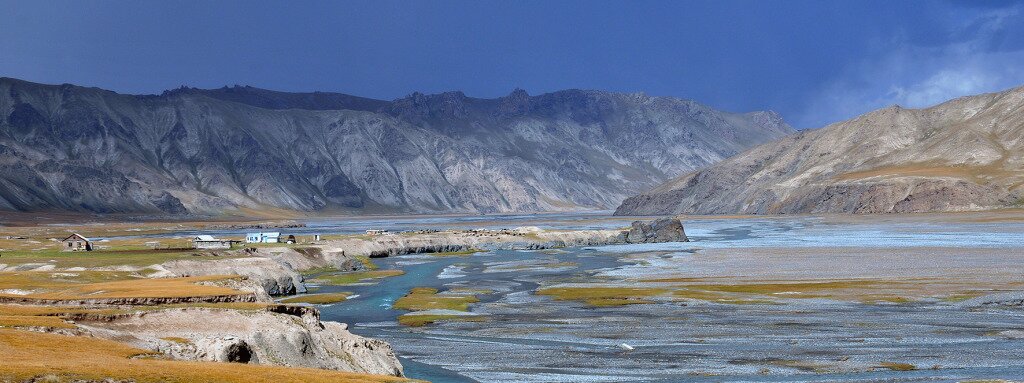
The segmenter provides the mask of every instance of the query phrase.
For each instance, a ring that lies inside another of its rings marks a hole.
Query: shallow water
[[[824,249],[812,266],[781,264],[802,276],[827,271],[831,248],[855,254],[863,250],[865,262],[893,263],[866,265],[883,274],[892,270],[912,278],[914,267],[899,264],[900,259],[965,259],[964,268],[992,268],[1003,280],[1024,281],[1017,265],[1024,264],[1024,225],[1017,223],[972,224],[932,222],[838,223],[814,217],[785,219],[700,220],[685,223],[693,242],[685,243],[568,249],[557,252],[495,251],[464,257],[403,256],[377,260],[381,268],[401,268],[407,273],[372,285],[323,288],[327,291],[350,291],[359,295],[352,300],[322,308],[324,319],[350,323],[354,333],[388,340],[403,360],[408,376],[440,382],[525,382],[846,381],[954,381],[985,378],[1024,378],[1023,338],[999,335],[1024,331],[1024,308],[968,308],[934,299],[895,304],[873,304],[816,299],[787,299],[781,304],[719,304],[696,301],[595,308],[533,294],[538,286],[577,282],[621,282],[622,278],[669,272],[679,275],[731,274],[723,266],[744,274],[745,257],[784,257],[787,251]],[[394,319],[403,312],[389,306],[413,287],[469,287],[493,290],[470,310],[488,319],[481,322],[442,322],[418,328],[401,327]],[[603,220],[593,224],[594,215],[577,219],[554,219],[549,227],[598,225],[621,226],[627,221]],[[884,362],[910,363],[918,370],[896,371],[879,367]],[[946,270],[928,264],[929,278]],[[620,349],[621,342],[636,347],[631,352]],[[444,220],[431,223],[445,228]]]

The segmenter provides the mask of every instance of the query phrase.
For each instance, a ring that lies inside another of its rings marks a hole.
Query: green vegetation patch
[[[353,293],[347,292],[339,292],[333,293],[310,294],[298,296],[281,300],[281,303],[297,303],[320,304],[331,304],[345,301]]]
[[[106,250],[70,252],[54,250],[3,251],[1,261],[9,265],[16,265],[32,263],[41,263],[52,264],[59,268],[72,268],[76,267],[91,268],[122,266],[134,266],[139,267],[163,263],[174,260],[187,259],[201,260],[206,259],[224,259],[225,256],[196,257],[196,254],[205,254],[204,252],[190,249],[185,250],[143,249],[124,249],[120,250]]]
[[[791,368],[809,372],[822,373],[829,372],[832,366],[821,362],[801,360],[792,360],[775,359],[767,361],[772,365]]]
[[[455,321],[474,322],[485,321],[484,317],[476,315],[456,315],[434,314],[424,314],[411,313],[398,316],[398,322],[403,325],[413,327],[420,327],[440,321]]]
[[[403,275],[405,271],[399,270],[371,270],[367,271],[343,272],[326,275],[321,275],[310,281],[314,283],[333,285],[349,285],[359,283],[375,282],[377,280],[388,277]]]
[[[784,283],[754,283],[732,284],[691,284],[680,286],[693,290],[700,290],[716,292],[771,295],[773,294],[792,293],[811,293],[832,290],[855,289],[871,288],[879,286],[882,282],[869,280],[849,280],[843,281],[800,282]]]
[[[536,290],[538,295],[550,296],[557,300],[564,300],[581,301],[591,306],[600,307],[653,303],[649,298],[669,293],[670,289],[659,288],[613,287],[549,287]]]
[[[843,300],[866,303],[906,303],[912,300],[904,296],[890,293],[894,291],[905,291],[922,288],[919,284],[899,281],[859,280],[838,280],[832,281],[757,282],[749,283],[689,283],[672,286],[675,296],[682,298],[704,300],[722,303],[747,304],[778,303],[769,298],[821,298]],[[686,278],[674,279],[651,280],[666,283],[686,280]]]
[[[354,258],[359,261],[365,268],[367,270],[378,270],[379,266],[368,256],[363,255],[359,255]]]
[[[440,295],[437,289],[431,288],[419,287],[411,289],[409,293],[399,299],[393,304],[393,308],[398,309],[412,311],[422,311],[439,309],[461,311],[467,311],[470,304],[479,302],[479,300],[473,293],[462,293],[449,291]]]
[[[878,367],[886,368],[890,370],[897,371],[910,371],[918,369],[915,365],[907,363],[889,362],[881,362]]]
[[[26,290],[28,294],[0,294],[0,296],[52,300],[100,299],[135,298],[166,298],[243,295],[248,293],[215,285],[214,283],[243,277],[235,276],[210,276],[148,279],[121,272],[104,272],[92,271],[70,272],[49,272],[30,271],[26,272],[0,272],[0,289]]]

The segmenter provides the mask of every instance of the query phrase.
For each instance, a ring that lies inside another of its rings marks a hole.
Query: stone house
[[[199,235],[193,238],[193,247],[196,249],[230,249],[234,241],[218,239],[210,235]]]
[[[93,249],[92,241],[89,239],[77,233],[74,233],[69,236],[61,241],[62,245],[62,251],[92,251]]]

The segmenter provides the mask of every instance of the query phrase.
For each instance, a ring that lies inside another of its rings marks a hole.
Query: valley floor
[[[1016,355],[1024,345],[1024,239],[1024,223],[1014,216],[988,213],[907,216],[691,217],[685,220],[690,243],[597,246],[551,251],[490,251],[457,258],[436,258],[410,255],[378,260],[380,267],[402,269],[405,274],[375,285],[345,287],[358,298],[323,309],[325,318],[346,318],[354,323],[353,331],[391,342],[402,356],[417,363],[406,363],[408,375],[440,381],[523,382],[631,381],[640,382],[719,381],[930,381],[1017,380],[1024,375],[1024,366]],[[390,308],[391,303],[422,294],[423,288],[451,298],[473,296],[474,302],[465,309],[426,312],[432,322],[413,328],[394,319],[419,313],[415,310]]]
[[[1016,212],[865,216],[685,217],[690,242],[607,245],[633,219],[593,214],[491,216],[326,218],[272,223],[270,229],[296,233],[301,243],[253,245],[248,251],[204,252],[183,249],[193,234],[208,233],[227,238],[261,229],[231,222],[153,223],[108,222],[6,227],[0,230],[0,325],[0,380],[113,378],[143,381],[198,381],[227,376],[250,382],[258,375],[277,381],[392,381],[412,378],[437,382],[716,381],[948,381],[1013,380],[1024,376],[1018,350],[1024,347],[1024,219]],[[97,252],[60,253],[52,240],[72,230],[99,239]],[[261,366],[209,362],[244,357],[232,349],[232,334],[245,340]],[[355,356],[357,364],[315,353],[290,355],[283,352],[300,343]],[[408,378],[386,376],[396,353]],[[266,328],[288,335],[279,339],[253,336]],[[390,229],[393,234],[367,237],[366,229]],[[300,295],[284,298],[266,296],[268,292]],[[517,231],[499,230],[518,226],[541,227]]]

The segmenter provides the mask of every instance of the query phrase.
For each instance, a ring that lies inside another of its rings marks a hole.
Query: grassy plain
[[[68,272],[25,271],[23,272],[0,272],[0,291],[19,291],[19,293],[0,293],[0,297],[58,300],[150,298],[170,298],[244,295],[248,293],[212,284],[241,277],[235,276],[212,276],[169,278],[143,278],[123,272],[90,271]]]

